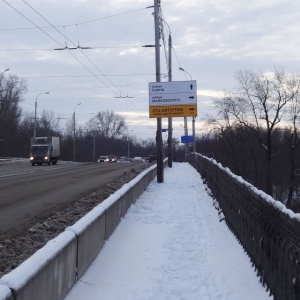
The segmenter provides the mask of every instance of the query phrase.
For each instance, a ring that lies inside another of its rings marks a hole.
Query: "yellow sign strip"
[[[175,117],[180,117],[197,116],[197,105],[181,105],[175,106],[177,105],[171,106],[150,106],[149,109],[149,117],[152,118]]]

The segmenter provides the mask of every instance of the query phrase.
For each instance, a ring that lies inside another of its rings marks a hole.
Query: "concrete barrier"
[[[105,240],[108,240],[111,235],[120,222],[122,215],[122,205],[121,201],[119,201],[121,197],[121,194],[117,193],[119,194],[114,193],[114,194],[110,196],[102,203],[98,206],[102,206],[105,211]]]
[[[117,191],[96,207],[72,226],[68,227],[65,231],[49,242],[32,256],[11,272],[3,276],[0,280],[0,300],[63,300],[77,280],[81,277],[99,253],[104,243],[112,234],[130,207],[136,201],[156,175],[156,165],[153,165]]]
[[[65,231],[52,240],[47,243],[44,247],[40,249],[32,256],[24,262],[17,268],[11,272],[5,275],[0,279],[0,283],[9,287],[15,300],[44,300],[63,299],[68,293],[74,284],[76,279],[76,265],[77,243],[74,233]]]
[[[80,278],[88,268],[92,262],[99,253],[105,241],[105,217],[104,210],[101,206],[97,206],[91,211],[72,226],[68,227],[65,231],[71,231],[76,235],[77,239],[77,278]]]
[[[130,189],[130,185],[126,184],[127,185],[124,185],[120,191],[121,195],[121,201],[122,205],[121,206],[122,210],[121,214],[123,218],[132,204],[132,190]]]
[[[7,286],[3,285],[0,284],[0,300],[14,300],[11,291]]]

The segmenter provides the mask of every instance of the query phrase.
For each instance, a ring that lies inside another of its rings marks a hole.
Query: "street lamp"
[[[74,158],[74,163],[76,160],[76,130],[75,115],[75,111],[78,106],[82,104],[80,103],[76,105],[74,109],[73,119],[73,123],[74,137],[74,146],[73,150]]]
[[[39,95],[44,94],[49,94],[49,92],[45,92],[37,94],[35,102],[35,109],[34,122],[34,126],[33,137],[36,138],[36,133],[37,117],[37,100]]]
[[[128,152],[127,154],[128,156],[128,161],[130,158],[130,142],[129,135],[129,131],[127,128],[127,136],[128,146],[128,150],[127,148]],[[131,133],[133,130],[130,130]]]
[[[193,152],[196,152],[196,147],[195,132],[195,118],[193,115],[192,119],[192,123],[193,137]],[[179,67],[179,70],[184,72],[190,76],[190,80],[192,80],[192,76],[187,71],[181,67]],[[187,119],[185,116],[184,119],[185,124],[187,123]]]
[[[191,73],[189,73],[184,69],[181,67],[179,67],[179,70],[184,72],[188,74],[189,75],[191,80],[192,80],[192,76],[189,74]]]
[[[7,69],[6,69],[2,72],[0,74],[1,75],[6,72],[10,70],[8,67]]]

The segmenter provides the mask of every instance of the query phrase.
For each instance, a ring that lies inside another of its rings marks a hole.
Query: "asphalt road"
[[[59,163],[56,165],[31,166],[30,162],[18,162],[20,163],[0,164],[0,236],[9,233],[17,233],[36,223],[36,221],[54,211],[56,211],[77,200],[120,176],[125,172],[129,172],[133,166],[132,164],[107,163]]]

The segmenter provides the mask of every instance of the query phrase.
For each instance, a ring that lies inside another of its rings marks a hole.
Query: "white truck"
[[[36,164],[41,165],[44,163],[56,165],[60,155],[60,138],[58,137],[49,136],[47,137],[35,137],[31,138],[31,139],[30,161],[33,167]]]

